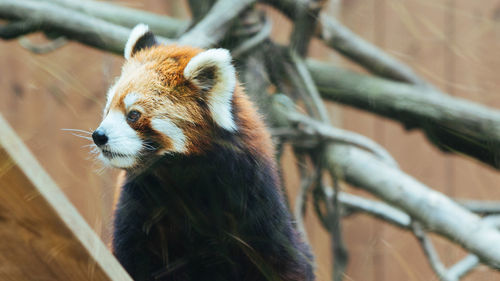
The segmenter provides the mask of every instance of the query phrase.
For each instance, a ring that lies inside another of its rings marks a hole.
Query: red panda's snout
[[[142,154],[145,149],[145,144],[138,133],[129,126],[123,113],[112,109],[106,116],[99,126],[94,132],[92,136],[95,143],[99,148],[101,152],[99,157],[103,163],[119,168],[130,168],[136,165]]]
[[[232,114],[232,99],[237,83],[236,76],[229,52],[223,49],[212,49],[204,51],[198,48],[157,45],[154,36],[145,26],[139,25],[131,33],[125,49],[126,60],[119,79],[109,90],[103,120],[93,136],[95,142],[101,151],[100,158],[104,163],[115,167],[128,169],[133,168],[153,158],[166,154],[191,154],[202,153],[210,144],[214,130],[219,129],[235,133],[238,129]]]

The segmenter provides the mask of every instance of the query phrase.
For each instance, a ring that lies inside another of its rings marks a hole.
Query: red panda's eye
[[[141,113],[135,110],[130,111],[127,115],[127,121],[132,123],[135,122],[140,118],[141,114]]]

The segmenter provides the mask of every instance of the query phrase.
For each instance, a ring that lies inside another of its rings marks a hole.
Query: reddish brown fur
[[[123,188],[115,219],[114,253],[127,270],[135,277],[143,273],[145,257],[151,257],[165,272],[164,280],[178,280],[183,273],[198,277],[203,276],[209,280],[211,276],[201,275],[208,266],[218,271],[215,276],[248,276],[247,280],[313,280],[310,255],[306,246],[292,227],[290,218],[279,189],[278,177],[274,165],[274,151],[270,136],[261,118],[241,87],[237,84],[232,97],[232,111],[237,130],[233,132],[225,131],[216,124],[207,104],[207,94],[185,79],[183,73],[186,66],[193,57],[203,50],[195,48],[172,46],[156,46],[136,52],[124,65],[122,75],[116,85],[116,93],[110,105],[111,110],[119,110],[125,114],[134,107],[142,113],[141,120],[130,124],[145,139],[153,139],[161,145],[161,152],[170,150],[173,144],[169,137],[154,131],[151,125],[152,118],[166,116],[181,129],[186,137],[187,154],[200,154],[195,157],[179,157],[179,162],[165,162],[166,166],[161,165],[139,177],[129,174]],[[227,240],[224,236],[210,236],[213,225],[198,232],[191,224],[199,220],[188,220],[181,216],[162,214],[162,220],[156,220],[159,206],[173,212],[196,214],[205,207],[214,212],[211,216],[217,224],[215,231],[223,230],[238,241]],[[204,260],[190,259],[190,254],[184,251],[193,243],[200,243],[199,253],[214,252],[207,266]],[[226,252],[231,258],[222,262],[211,247],[222,242],[230,248]],[[141,97],[129,110],[125,108],[124,97],[133,92]],[[191,263],[171,271],[169,258],[173,258],[172,265],[187,258]],[[246,222],[236,226],[220,219],[220,214]],[[145,265],[148,271],[145,280],[158,270],[153,263]],[[151,235],[147,234],[151,229],[151,214],[157,222]],[[261,241],[260,235],[268,237],[268,241]],[[152,245],[145,249],[136,245]],[[149,200],[143,193],[151,196],[155,200]],[[170,183],[163,187],[157,183]],[[185,202],[196,202],[186,206]],[[194,172],[198,177],[191,177]],[[245,268],[240,271],[231,270]]]
[[[145,133],[151,131],[150,119],[160,115],[165,115],[174,121],[178,127],[182,129],[187,139],[187,154],[198,154],[208,149],[213,140],[214,123],[208,107],[201,107],[199,101],[206,101],[206,96],[197,89],[195,85],[184,78],[183,73],[184,69],[191,59],[204,50],[198,48],[160,45],[137,52],[123,67],[122,75],[116,86],[116,93],[110,107],[115,110],[119,110],[126,114],[123,100],[128,94],[133,92],[146,97],[135,104],[145,111],[142,118],[131,126],[139,132]],[[274,152],[270,137],[260,117],[249,100],[243,93],[243,89],[238,85],[234,91],[233,104],[238,115],[234,118],[238,120],[238,130],[245,136],[243,140],[250,150],[263,156],[268,159],[272,159]],[[166,151],[172,147],[171,140],[166,136],[159,134],[154,139],[160,143]]]

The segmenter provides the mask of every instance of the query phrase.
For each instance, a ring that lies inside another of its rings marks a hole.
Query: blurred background
[[[103,168],[90,152],[89,142],[61,129],[68,128],[92,131],[100,122],[108,86],[119,73],[123,58],[72,42],[48,54],[38,55],[26,50],[14,41],[0,41],[0,111],[91,226],[107,243],[110,237],[115,170]],[[500,0],[329,0],[326,10],[359,35],[412,67],[418,74],[449,94],[500,109],[500,54]],[[407,132],[398,124],[352,108],[329,104],[330,114],[335,125],[363,134],[384,146],[400,164],[402,170],[426,184],[453,198],[500,200],[500,175],[492,169],[465,157],[446,155],[430,144],[420,132]],[[344,280],[374,281],[379,280],[437,280],[417,241],[411,234],[366,216],[356,215],[344,219],[344,233],[351,260]],[[318,280],[331,280],[332,261],[329,236],[317,221],[316,217],[311,210],[306,217],[307,231],[316,257]],[[149,0],[141,1],[123,0],[114,3],[181,18],[190,18],[189,10],[183,0]],[[314,39],[309,51],[309,56],[357,70],[362,71]],[[265,8],[273,20],[273,40],[286,44],[292,27],[287,19],[271,8]],[[296,164],[288,150],[284,163],[284,177],[289,196],[293,196],[300,185]],[[432,236],[445,264],[450,265],[465,255],[463,251],[443,239]],[[463,280],[500,280],[500,274],[481,266]],[[44,42],[42,35],[28,36],[32,42]],[[354,193],[361,193],[348,186],[342,187]]]

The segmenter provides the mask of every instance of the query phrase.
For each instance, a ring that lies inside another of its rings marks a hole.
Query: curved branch
[[[157,35],[169,38],[177,37],[180,31],[185,30],[189,23],[187,21],[176,19],[166,16],[135,9],[125,7],[101,1],[83,0],[76,1],[74,0],[38,0],[49,3],[56,4],[59,6],[83,13],[93,17],[99,18],[108,22],[130,28],[132,28],[139,23],[144,23],[148,25],[150,29]]]
[[[426,91],[430,93],[434,92],[406,84],[394,82],[379,78],[356,73],[330,65],[309,60],[307,65],[320,91],[323,98],[349,105],[387,117],[401,123],[408,128],[415,127],[423,130],[431,141],[444,151],[462,153],[473,157],[495,168],[500,170],[500,111],[462,99],[443,94],[420,94]]]
[[[78,41],[84,44],[115,53],[122,53],[130,32],[130,29],[117,25],[68,9],[60,7],[51,3],[26,0],[21,1],[15,0],[0,0],[0,18],[11,20],[33,20],[39,22],[42,30],[59,33],[70,39]],[[161,42],[166,43],[171,42],[167,38],[157,37]]]
[[[351,145],[337,143],[327,145],[325,153],[326,168],[335,176],[352,185],[376,195],[383,200],[404,212],[421,223],[426,228],[447,238],[478,256],[483,263],[500,270],[500,233],[489,221],[484,221],[478,216],[470,212],[439,192],[433,190],[398,169],[389,166],[367,152]],[[278,107],[284,102],[272,103],[273,107],[277,107],[274,114],[286,118],[286,111]],[[288,106],[288,111],[294,112],[296,108]]]
[[[389,55],[374,45],[366,41],[332,18],[322,13],[319,17],[315,35],[324,41],[326,44],[365,68],[376,75],[398,81],[405,82],[429,88],[433,88],[428,83],[414,73],[412,69]],[[306,9],[301,1],[291,0],[260,0],[261,2],[269,4],[282,12],[294,22],[301,17],[301,10]]]
[[[479,258],[475,255],[469,254],[464,258],[451,267],[448,271],[448,274],[450,277],[458,280],[464,276],[472,270],[479,265]]]
[[[414,73],[412,69],[406,65],[400,62],[385,52],[374,45],[366,41],[331,17],[321,13],[317,32],[317,36],[324,41],[324,43],[350,59],[366,68],[369,71],[379,76],[394,80],[432,88],[428,83]]]
[[[382,161],[391,166],[397,168],[398,164],[384,148],[372,140],[359,134],[330,126],[315,120],[304,115],[291,112],[292,113],[287,114],[289,119],[292,123],[299,123],[304,125],[304,128],[298,128],[301,134],[308,136],[310,140],[316,136],[323,140],[343,143],[352,145],[370,152]]]
[[[370,215],[390,223],[398,227],[405,229],[410,229],[411,225],[411,220],[410,216],[402,211],[387,204],[382,202],[371,200],[344,192],[340,192],[339,195],[339,202],[345,207],[349,210],[363,212]]]
[[[293,51],[297,53],[301,56],[306,56],[310,41],[314,35],[314,31],[316,28],[318,20],[318,15],[324,5],[326,1],[322,0],[300,0],[295,3],[296,15],[294,20],[294,24],[292,32],[290,36],[290,46]]]
[[[191,45],[204,48],[213,46],[219,42],[224,37],[231,26],[231,24],[236,17],[250,5],[257,0],[218,0],[212,7],[208,13],[200,22],[189,31],[183,35],[181,37],[178,41],[179,44]]]
[[[17,21],[13,22],[0,26],[0,38],[8,40],[9,39],[13,39],[18,37],[24,35],[38,31],[40,28],[40,23],[32,19],[26,19],[28,20]]]
[[[61,36],[47,43],[41,44],[35,44],[30,41],[27,37],[21,37],[19,40],[20,45],[24,48],[34,53],[39,54],[43,54],[51,52],[56,50],[62,47],[68,43],[68,40],[63,36]]]
[[[462,246],[478,256],[483,262],[496,269],[500,269],[500,233],[492,226],[486,222],[482,221],[480,217],[471,213],[442,194],[433,190],[397,169],[389,167],[378,160],[368,153],[353,147],[339,144],[328,146],[326,156],[329,168],[337,173],[348,183],[373,193],[387,202],[399,208],[422,223],[428,229],[444,236]]]
[[[500,214],[500,201],[479,200],[461,199],[455,199],[458,203],[467,209],[475,213],[476,213],[484,215],[496,214]]]
[[[447,269],[440,259],[439,255],[435,249],[433,244],[431,240],[424,231],[421,226],[418,222],[412,223],[413,233],[419,242],[432,268],[438,277],[442,281],[458,281],[458,278],[454,278],[450,276]]]

